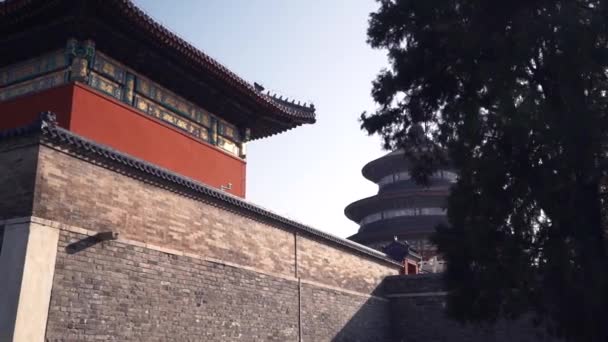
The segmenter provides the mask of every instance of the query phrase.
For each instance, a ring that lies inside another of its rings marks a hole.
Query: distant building
[[[429,341],[538,341],[537,336],[515,326],[528,340],[506,328],[483,331],[449,321],[443,312],[447,292],[437,275],[408,276],[418,271],[419,261],[408,245],[388,232],[384,253],[332,235],[281,216],[244,200],[246,183],[246,143],[316,121],[316,107],[268,94],[260,84],[247,82],[157,22],[128,0],[0,0],[0,342],[61,341],[355,341],[366,342]],[[281,155],[267,167],[281,167]],[[384,184],[382,194],[396,185]],[[440,208],[428,204],[416,208]]]
[[[382,250],[396,239],[400,241],[406,241],[421,257],[421,270],[428,272],[439,272],[443,270],[443,262],[437,254],[435,246],[430,243],[429,239],[438,224],[446,222],[446,199],[449,193],[450,186],[456,179],[456,175],[453,171],[441,170],[435,173],[431,178],[431,185],[427,187],[416,184],[408,172],[410,165],[401,149],[388,154],[365,165],[362,171],[363,176],[378,185],[379,189],[376,195],[353,202],[345,208],[345,215],[350,219],[360,225],[358,232],[349,239],[376,249]]]

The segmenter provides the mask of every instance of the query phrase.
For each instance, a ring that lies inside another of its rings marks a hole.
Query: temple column
[[[31,222],[19,223],[5,225],[0,256],[0,325],[0,341],[26,342],[35,341],[44,341],[54,273],[59,234],[59,230]]]

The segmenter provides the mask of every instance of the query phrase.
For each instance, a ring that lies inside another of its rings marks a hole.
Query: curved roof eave
[[[344,209],[345,216],[351,220],[357,223],[367,215],[373,213],[374,211],[366,208],[379,203],[391,203],[391,201],[408,198],[417,197],[431,197],[446,198],[449,194],[449,189],[433,190],[426,190],[413,191],[402,191],[383,193],[361,199],[350,204]]]
[[[246,81],[214,59],[189,43],[155,20],[136,5],[130,0],[92,0],[92,2],[111,8],[134,27],[137,27],[165,48],[174,52],[185,62],[192,63],[242,96],[259,107],[255,110],[263,117],[280,122],[285,126],[293,128],[303,124],[312,124],[316,122],[316,110],[314,105],[301,105],[294,101],[290,102],[262,93],[252,84]],[[43,10],[53,5],[67,0],[6,0],[0,3],[0,19],[15,14],[15,21],[28,17],[19,11],[29,11],[29,7],[38,6]],[[252,132],[252,138],[258,139],[284,131],[288,129],[276,127],[271,133],[265,132]]]
[[[373,182],[377,183],[385,174],[382,172],[377,172],[378,168],[386,164],[391,163],[399,159],[403,160],[403,166],[407,167],[407,162],[405,158],[403,150],[400,149],[395,151],[388,153],[378,158],[367,163],[362,169],[362,175],[367,179]],[[398,171],[396,168],[394,171]]]

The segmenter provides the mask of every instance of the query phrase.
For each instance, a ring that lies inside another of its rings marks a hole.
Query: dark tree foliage
[[[452,317],[468,322],[493,321],[501,317],[514,318],[526,313],[535,313],[551,331],[573,341],[608,341],[608,275],[605,228],[605,181],[608,170],[608,0],[514,0],[508,1],[484,0],[381,0],[379,10],[371,15],[367,38],[372,47],[387,50],[391,67],[378,75],[371,92],[379,108],[374,112],[361,115],[362,127],[370,134],[381,134],[388,149],[405,148],[408,156],[416,161],[412,174],[422,183],[437,167],[448,165],[458,171],[460,176],[448,201],[449,227],[439,227],[433,239],[447,260],[448,312]]]

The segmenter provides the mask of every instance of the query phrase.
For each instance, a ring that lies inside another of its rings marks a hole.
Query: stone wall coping
[[[232,195],[132,156],[100,144],[57,126],[55,114],[50,112],[40,113],[40,118],[36,121],[29,125],[8,130],[0,131],[0,141],[33,135],[39,135],[41,144],[53,148],[65,148],[60,150],[64,152],[69,152],[89,162],[96,161],[103,166],[116,171],[126,171],[143,173],[147,176],[145,180],[183,195],[210,203],[246,217],[268,220],[286,229],[322,240],[341,247],[346,250],[372,259],[394,267],[403,267],[400,263],[393,260],[385,254],[373,249],[349,240],[332,235],[296,221],[282,216],[236,196]],[[115,167],[107,164],[120,165],[119,170]],[[111,163],[99,163],[100,160]],[[141,180],[142,176],[136,177]]]

